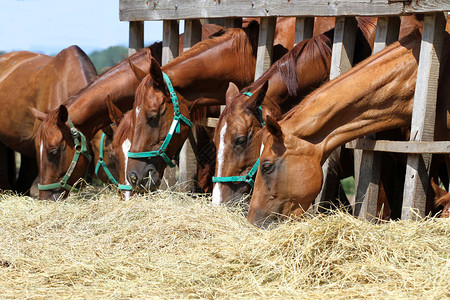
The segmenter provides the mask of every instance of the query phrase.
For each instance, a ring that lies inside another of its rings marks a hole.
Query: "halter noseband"
[[[247,174],[244,176],[239,176],[217,177],[212,177],[212,182],[216,183],[217,182],[225,183],[226,182],[244,182],[248,183],[253,189],[254,185],[254,178],[258,169],[260,158],[258,158],[258,159]],[[258,105],[258,117],[259,121],[262,126],[265,126],[265,124],[262,113],[262,107]],[[245,96],[251,97],[253,94],[250,92],[243,92],[242,94],[247,95]]]
[[[193,126],[192,122],[187,118],[181,114],[179,106],[178,99],[176,93],[173,88],[172,84],[168,76],[163,72],[163,77],[166,84],[170,93],[171,99],[174,109],[174,117],[172,122],[168,133],[162,144],[158,150],[145,152],[128,152],[128,157],[137,159],[142,158],[160,157],[166,162],[169,167],[175,167],[175,165],[169,157],[166,152],[168,146],[171,140],[174,133],[180,133],[181,129],[180,130],[181,120],[190,127]]]
[[[106,135],[105,131],[101,137],[99,151],[99,159],[96,165],[95,172],[96,176],[99,177],[98,173],[100,168],[102,168],[109,179],[109,180],[121,190],[128,191],[132,191],[133,189],[131,185],[123,184],[118,183],[118,182],[114,177],[108,168],[105,162],[104,161],[104,142]],[[111,124],[111,126],[113,125],[115,124]]]
[[[74,192],[78,192],[78,189],[72,186],[67,183],[75,168],[79,159],[80,155],[84,156],[88,159],[89,163],[92,161],[92,157],[89,152],[87,145],[86,139],[83,133],[76,128],[73,124],[69,116],[67,122],[70,128],[71,135],[73,139],[75,146],[75,153],[71,163],[64,176],[60,181],[55,183],[42,185],[38,183],[38,189],[43,191],[48,190],[56,189],[61,187],[69,191],[73,190]],[[89,168],[85,172],[84,178],[86,178],[88,173]]]

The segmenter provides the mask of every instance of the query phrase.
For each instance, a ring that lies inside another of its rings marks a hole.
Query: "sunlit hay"
[[[242,211],[211,206],[209,197],[191,197],[184,193],[162,192],[133,197],[128,201],[121,201],[116,193],[108,189],[96,194],[92,189],[59,202],[40,201],[12,195],[0,195],[0,293],[2,298],[97,298],[147,298],[151,297],[172,298],[341,298],[410,298],[439,299],[450,296],[450,221],[441,219],[412,222],[400,221],[375,225],[361,221],[341,212],[325,216],[310,216],[299,221],[288,221],[271,230],[260,230],[247,223]]]

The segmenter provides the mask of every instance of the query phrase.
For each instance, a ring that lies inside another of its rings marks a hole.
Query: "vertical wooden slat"
[[[178,21],[170,20],[164,20],[163,23],[163,36],[162,47],[163,45],[162,54],[162,65],[166,64],[173,59],[178,56],[179,46],[179,26]],[[175,185],[177,181],[176,178],[176,168],[172,168],[166,167],[164,174],[163,183],[161,186],[162,190],[163,188],[169,189]]]
[[[312,38],[313,34],[314,26],[314,17],[297,17],[296,19],[295,32],[295,44],[296,44],[306,39]]]
[[[242,26],[242,18],[226,18],[225,21],[225,27],[230,28],[241,28]]]
[[[445,23],[445,13],[436,13],[434,14],[426,14],[424,18],[422,39],[419,60],[418,72],[414,97],[414,102],[411,126],[411,141],[432,141],[434,137],[434,131],[436,108],[436,102],[439,72],[443,42]],[[428,185],[428,177],[431,158],[431,154],[408,154],[402,211],[402,219],[415,219],[417,214],[423,217],[425,213],[426,203],[426,196]]]
[[[194,181],[197,169],[197,161],[191,144],[188,138],[184,144],[180,152],[179,161],[179,180],[184,191],[194,191],[195,185]],[[202,27],[200,22],[197,18],[193,20],[185,20],[184,41],[183,47],[183,51],[187,51],[198,42],[201,40],[202,34]],[[195,131],[194,127],[192,130]]]
[[[260,19],[260,25],[258,43],[257,56],[255,74],[255,80],[261,76],[270,66],[272,61],[273,47],[273,43],[275,31],[276,23],[276,17],[265,17]]]
[[[128,56],[130,56],[137,52],[138,50],[143,48],[144,46],[144,22],[142,21],[131,21],[133,22],[129,22],[129,43]]]
[[[163,23],[163,38],[162,45],[163,49],[162,50],[162,65],[166,64],[173,59],[178,56],[179,38],[179,28],[178,21],[174,20],[164,20]]]
[[[377,209],[379,190],[380,168],[380,153],[372,151],[362,151],[361,158],[359,175],[355,189],[356,193],[355,198],[355,204],[354,213],[358,218],[370,220],[377,216]],[[373,54],[378,52],[398,39],[400,24],[400,18],[396,16],[394,17],[382,17],[378,18]],[[372,135],[374,139],[376,135]]]
[[[352,67],[353,57],[356,37],[357,23],[356,19],[353,17],[336,17],[332,54],[330,74],[330,80],[332,80]],[[337,184],[327,183],[331,180],[338,180],[331,170],[329,170],[329,159],[322,165],[323,177],[323,184],[321,192],[318,195],[315,200],[315,205],[318,209],[320,203],[331,199],[325,199],[325,196],[333,193],[324,189],[331,188]],[[340,151],[338,148],[336,151]]]

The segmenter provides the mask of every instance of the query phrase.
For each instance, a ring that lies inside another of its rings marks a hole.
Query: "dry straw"
[[[450,221],[438,219],[409,222],[402,221],[374,224],[358,220],[344,213],[306,218],[298,222],[286,222],[271,230],[261,230],[249,225],[240,211],[211,206],[209,197],[194,198],[182,193],[162,192],[134,197],[129,201],[121,201],[117,195],[109,191],[93,194],[91,189],[91,197],[88,193],[72,196],[64,202],[49,202],[11,195],[0,195],[0,298],[207,298],[334,298],[338,299],[359,298],[414,298],[435,299],[450,298]]]

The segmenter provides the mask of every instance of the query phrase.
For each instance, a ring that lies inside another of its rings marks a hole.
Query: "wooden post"
[[[225,27],[228,28],[241,28],[242,26],[242,18],[226,18],[225,21]]]
[[[194,191],[195,187],[194,179],[197,172],[197,161],[191,144],[188,138],[184,144],[181,150],[179,160],[179,178],[178,182],[182,185],[182,190],[189,192]],[[187,51],[198,42],[201,40],[202,34],[202,26],[198,18],[193,20],[185,20],[184,41],[183,47],[183,51]],[[191,131],[195,131],[195,124]]]
[[[297,17],[296,19],[295,32],[295,44],[296,44],[306,39],[312,38],[313,36],[314,24],[314,17]]]
[[[273,43],[275,31],[276,23],[276,17],[265,17],[260,19],[260,25],[258,43],[257,56],[255,74],[255,80],[259,78],[271,65],[273,53]]]
[[[330,80],[331,80],[350,69],[352,66],[355,42],[356,38],[357,22],[354,17],[336,17],[333,46],[332,51],[332,56],[330,74]],[[324,189],[332,188],[337,185],[331,182],[339,179],[329,168],[329,159],[322,165],[323,177],[323,184],[322,189],[316,198],[315,203],[316,208],[318,208],[322,205],[319,203],[335,199],[326,199],[326,195],[334,194],[334,191],[327,191]],[[335,150],[340,152],[340,149]]]
[[[355,193],[356,191],[354,214],[361,219],[373,220],[377,215],[377,209],[379,190],[380,168],[380,153],[372,151],[362,151],[361,156],[360,168],[358,180],[355,180]],[[377,53],[398,39],[400,24],[400,18],[396,16],[394,17],[382,17],[378,18],[373,54]],[[375,138],[376,134],[371,136]]]
[[[178,56],[179,42],[179,28],[178,21],[170,20],[164,20],[163,23],[163,38],[162,45],[163,49],[162,50],[162,65],[166,64],[173,59]]]
[[[434,137],[434,131],[438,82],[445,25],[445,13],[436,13],[434,14],[426,14],[424,18],[422,39],[414,98],[414,102],[411,126],[411,141],[431,141]],[[425,215],[429,168],[431,161],[431,154],[408,154],[402,210],[402,219],[410,220],[416,218],[416,214],[422,217]]]
[[[144,46],[144,22],[142,21],[132,21],[130,22],[129,23],[129,43],[128,56],[130,56],[137,52],[138,50],[143,48]]]
[[[164,20],[163,23],[162,60],[162,65],[166,64],[173,59],[178,56],[179,46],[179,28],[178,21],[170,20]],[[176,178],[176,168],[172,168],[166,167],[164,174],[163,183],[160,188],[169,188],[175,185],[177,181]]]

